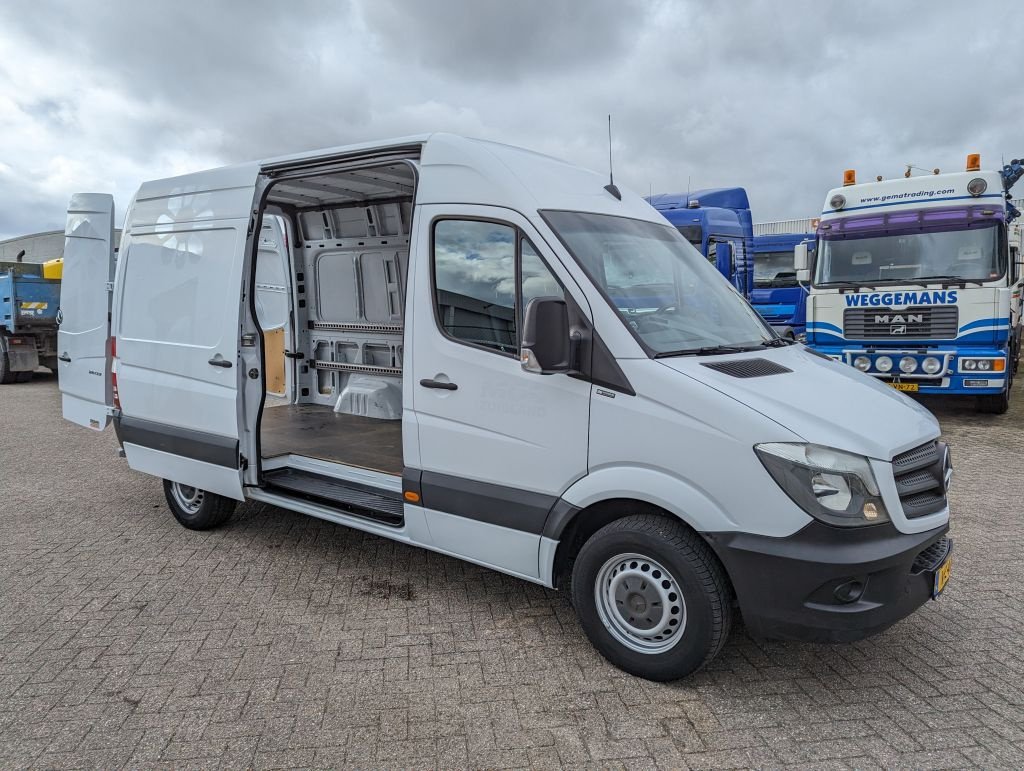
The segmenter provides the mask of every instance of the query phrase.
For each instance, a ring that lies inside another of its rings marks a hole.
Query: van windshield
[[[653,355],[676,355],[721,352],[719,348],[738,349],[756,348],[775,336],[751,307],[719,272],[670,225],[607,215],[561,211],[543,211],[542,216],[631,330]]]

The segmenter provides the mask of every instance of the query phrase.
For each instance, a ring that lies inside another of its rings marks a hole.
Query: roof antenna
[[[609,113],[608,118],[608,134],[609,156],[609,175],[610,183],[603,188],[617,199],[621,201],[622,197],[621,192],[614,183],[612,157],[612,143],[611,116]]]

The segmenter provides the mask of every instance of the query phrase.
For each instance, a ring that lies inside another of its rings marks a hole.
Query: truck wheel
[[[164,492],[169,507],[176,520],[186,528],[194,530],[208,530],[219,526],[228,520],[235,509],[236,501],[217,494],[164,479]]]
[[[16,373],[16,382],[23,383],[29,382],[33,379],[34,373],[33,371],[28,371],[26,372],[22,372]]]
[[[0,384],[9,384],[15,382],[17,373],[11,371],[7,352],[0,351]]]
[[[708,545],[683,523],[661,516],[645,514],[625,517],[602,528],[585,543],[578,555],[572,571],[572,600],[586,634],[598,651],[611,663],[629,673],[654,681],[673,681],[693,674],[716,656],[729,635],[732,618],[731,593],[724,572]]]
[[[978,410],[983,413],[992,414],[1004,414],[1009,410],[1010,392],[1009,386],[1003,393],[994,395],[983,395],[978,397]]]

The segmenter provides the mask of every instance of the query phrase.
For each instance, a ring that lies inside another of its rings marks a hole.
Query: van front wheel
[[[719,563],[705,542],[681,522],[661,516],[644,514],[625,517],[602,528],[584,544],[573,566],[572,581],[573,602],[587,636],[600,653],[614,665],[630,673],[656,682],[681,679],[700,669],[717,655],[730,633],[732,611],[728,583]]]
[[[194,530],[207,530],[220,526],[230,518],[236,506],[235,500],[194,487],[164,479],[164,492],[169,507],[176,520],[186,528]]]

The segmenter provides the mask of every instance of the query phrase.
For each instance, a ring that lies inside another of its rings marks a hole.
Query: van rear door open
[[[113,196],[106,194],[77,194],[72,197],[68,211],[58,335],[58,372],[64,418],[93,430],[103,430],[110,423],[111,389],[111,355],[109,339],[111,292],[108,287],[114,278],[114,207]]]

